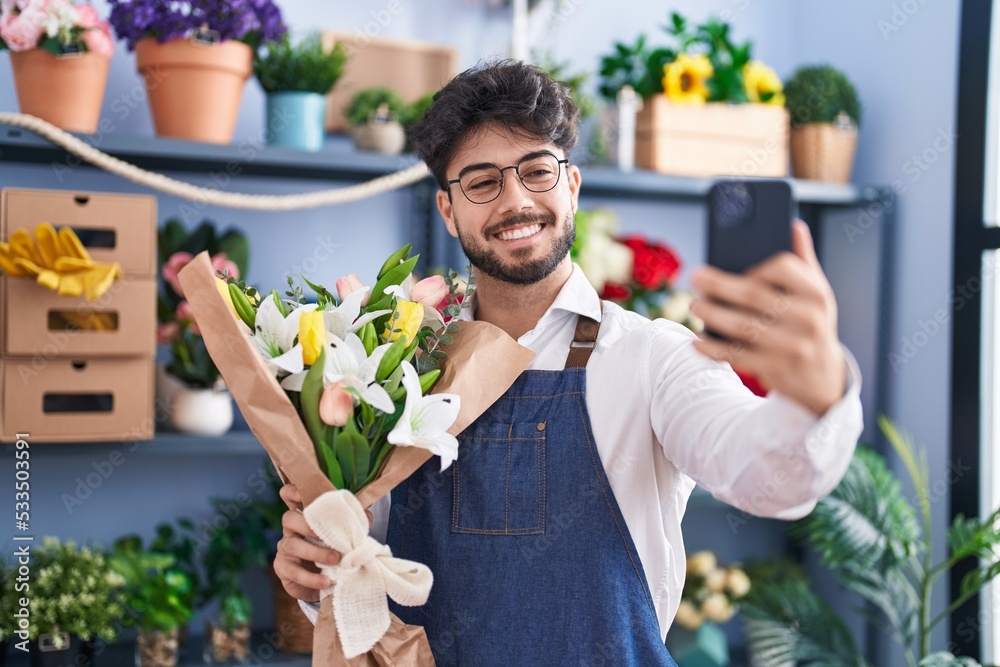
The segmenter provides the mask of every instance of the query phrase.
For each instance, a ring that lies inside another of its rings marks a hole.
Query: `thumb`
[[[793,221],[791,233],[792,249],[793,253],[814,267],[820,268],[820,264],[816,254],[811,232],[807,224],[799,218]]]

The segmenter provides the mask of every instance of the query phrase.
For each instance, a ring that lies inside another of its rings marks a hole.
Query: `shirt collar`
[[[535,330],[546,324],[548,320],[563,313],[582,315],[599,322],[601,318],[601,308],[599,296],[580,267],[573,262],[573,270],[570,276],[549,308],[536,325]],[[462,309],[458,320],[474,320],[474,303],[472,308]]]

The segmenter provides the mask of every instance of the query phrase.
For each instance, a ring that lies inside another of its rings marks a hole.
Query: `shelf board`
[[[220,436],[203,436],[179,433],[157,433],[152,440],[135,442],[129,441],[66,443],[46,443],[31,441],[32,452],[63,456],[82,455],[93,456],[97,450],[127,450],[130,456],[164,457],[177,456],[199,456],[266,455],[265,451],[251,431],[238,428]],[[3,455],[14,452],[15,444],[3,444]],[[134,452],[131,448],[136,445]]]
[[[289,179],[314,179],[358,182],[393,173],[417,163],[416,156],[409,154],[390,156],[354,149],[345,137],[331,137],[321,151],[309,152],[248,142],[220,145],[163,138],[106,134],[77,134],[79,138],[113,156],[149,170],[247,175]],[[626,173],[611,167],[582,167],[582,195],[652,201],[699,201],[705,197],[713,180],[670,176],[642,170]],[[67,153],[44,138],[28,130],[0,123],[0,161],[42,164],[66,162]],[[793,195],[798,203],[843,206],[858,205],[878,200],[881,194],[880,188],[793,180]]]

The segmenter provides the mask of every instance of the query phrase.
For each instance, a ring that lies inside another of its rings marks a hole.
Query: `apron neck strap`
[[[600,322],[579,314],[573,341],[571,345],[565,366],[566,369],[575,368],[585,368],[596,344]],[[603,315],[603,302],[600,309]]]

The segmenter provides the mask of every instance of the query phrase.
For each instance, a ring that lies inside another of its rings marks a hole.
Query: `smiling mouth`
[[[518,240],[531,237],[537,234],[541,231],[543,224],[539,223],[535,223],[505,230],[494,235],[501,240],[507,241]]]

